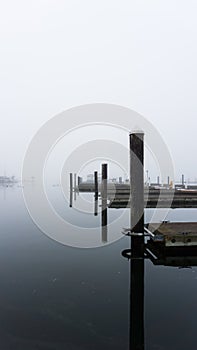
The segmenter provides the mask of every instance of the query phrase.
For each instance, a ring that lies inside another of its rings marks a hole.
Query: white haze
[[[197,151],[196,131],[197,127],[197,105],[196,101],[197,81],[197,47],[196,43],[197,29],[197,1],[169,0],[125,0],[94,0],[63,0],[1,0],[0,5],[0,112],[1,119],[0,138],[0,174],[16,175],[20,176],[23,157],[29,142],[41,125],[58,113],[70,107],[88,103],[101,102],[118,104],[132,108],[144,116],[155,125],[167,144],[174,160],[177,180],[184,172],[186,179],[197,179],[196,155]]]

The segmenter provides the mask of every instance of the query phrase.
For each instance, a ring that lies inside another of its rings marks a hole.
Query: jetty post
[[[94,173],[94,178],[95,192],[95,199],[98,199],[98,173],[96,170]]]
[[[182,186],[184,187],[185,182],[184,179],[184,174],[182,174]]]
[[[73,175],[74,174],[70,173],[70,207],[72,207],[73,203]]]
[[[107,182],[108,170],[108,166],[105,162],[104,164],[102,164],[102,201],[102,219],[101,217],[102,223],[102,242],[105,243],[107,242],[107,205]]]
[[[130,133],[130,192],[131,212],[130,216],[131,224],[131,233],[139,233],[144,234],[144,133],[142,132]],[[139,246],[144,240],[144,237],[139,235],[137,242],[139,242]]]
[[[103,165],[102,163],[102,197],[107,200],[107,178],[108,168],[108,164],[104,163]]]
[[[131,231],[131,249],[130,272],[130,349],[135,350],[139,349],[144,350],[144,133],[140,131],[130,134],[130,197],[131,205],[130,209]]]
[[[77,178],[77,183],[78,189],[79,191],[79,187],[82,181],[82,179],[79,175]]]

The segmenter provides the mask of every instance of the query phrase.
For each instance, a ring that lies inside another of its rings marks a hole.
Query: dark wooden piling
[[[184,174],[182,174],[182,186],[184,187],[185,182],[184,179]]]
[[[98,199],[98,173],[96,170],[94,173],[94,178],[95,192],[95,199]]]
[[[131,211],[131,232],[138,233],[144,233],[144,171],[143,167],[144,163],[144,135],[141,131],[137,133],[131,133],[130,136],[130,189]],[[139,242],[142,242],[142,238],[141,240],[139,236]]]
[[[104,163],[103,165],[102,163],[102,197],[105,199],[107,199],[107,169],[108,171],[107,167],[108,165]]]
[[[159,186],[160,183],[160,179],[158,175],[157,177],[157,183]]]
[[[79,175],[78,177],[78,182],[77,180],[78,184],[78,189],[80,184],[81,184],[82,180],[82,179]]]
[[[170,183],[170,177],[168,175],[167,180],[167,184],[169,187]]]
[[[102,242],[105,243],[107,242],[107,205],[107,172],[108,174],[107,164],[102,164],[102,213],[101,217],[102,223]]]
[[[130,283],[131,281],[130,290],[130,349],[135,350],[144,350],[144,134],[141,132],[138,132],[130,134],[130,190],[131,212],[130,216],[131,218],[131,234],[142,234],[142,236],[131,236],[131,248]]]

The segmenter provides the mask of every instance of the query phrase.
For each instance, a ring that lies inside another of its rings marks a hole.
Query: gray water
[[[0,188],[1,211],[0,260],[0,349],[5,350],[42,350],[66,349],[70,350],[129,349],[130,311],[130,263],[120,254],[124,249],[130,247],[129,237],[124,236],[111,244],[102,244],[99,248],[81,249],[62,245],[48,237],[40,231],[30,217],[25,206],[21,189],[16,186],[12,188]],[[197,267],[187,269],[162,266],[154,266],[149,259],[145,260],[144,316],[145,350],[175,350],[196,349]],[[59,204],[59,211],[72,218],[78,220],[78,224],[99,226],[100,217],[90,216],[83,216],[67,205],[62,209]],[[196,221],[196,210],[173,210],[169,215],[170,220],[191,221]],[[109,212],[109,222],[113,221],[121,212],[113,210]],[[128,227],[129,214],[128,220],[124,217],[119,226]],[[52,197],[56,198],[58,188],[53,188]],[[118,226],[117,231],[122,229]]]

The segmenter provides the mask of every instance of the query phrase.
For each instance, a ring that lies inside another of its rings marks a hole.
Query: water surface
[[[0,329],[1,349],[6,350],[69,349],[67,350],[129,349],[130,311],[130,263],[121,254],[122,250],[130,246],[129,237],[123,237],[111,244],[103,244],[100,248],[84,249],[64,246],[50,239],[39,230],[30,217],[24,204],[21,188],[16,186],[12,188],[0,188],[1,211],[0,260]],[[196,349],[196,337],[197,271],[196,267],[186,269],[162,266],[154,266],[151,261],[145,260],[145,282],[144,295],[145,317],[144,322],[145,344],[144,349],[148,350],[161,349],[169,350]],[[66,217],[73,215],[79,226],[83,223],[87,227],[98,226],[100,222],[100,217],[90,216],[80,217],[79,213],[75,214],[74,209],[66,205],[58,208]],[[170,220],[196,220],[196,210],[174,210],[169,214]],[[120,214],[117,210],[112,210],[109,214],[111,223]],[[120,225],[127,227],[129,220],[129,212],[128,219],[124,218]],[[55,191],[59,190],[53,187],[54,202],[56,197]],[[121,227],[116,227],[117,232],[121,231]],[[98,235],[102,232],[99,226]],[[151,214],[147,212],[146,217]]]

